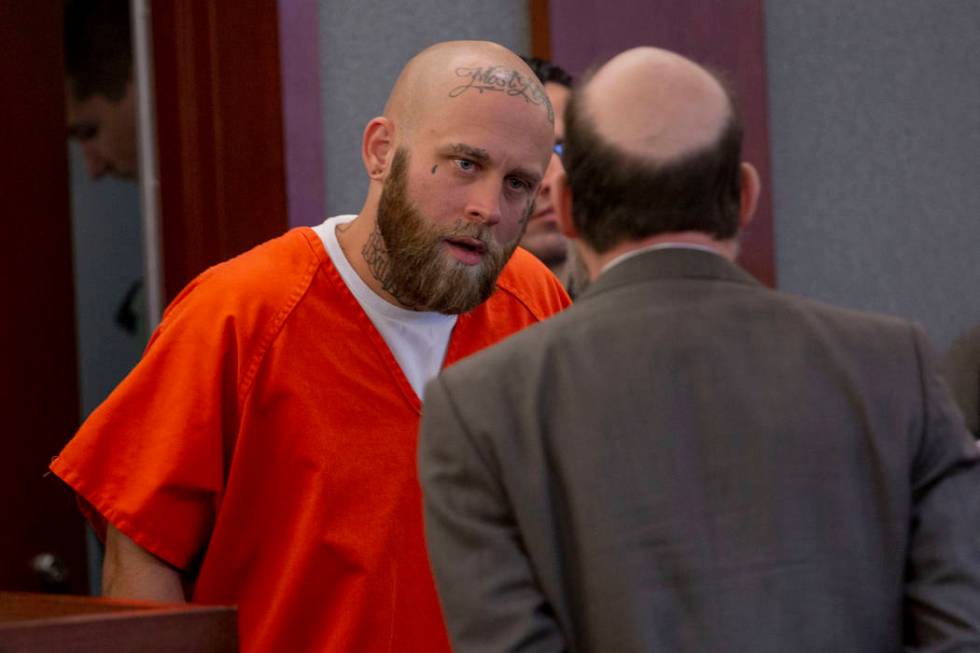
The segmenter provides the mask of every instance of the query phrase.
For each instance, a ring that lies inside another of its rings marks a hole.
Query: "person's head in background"
[[[137,175],[137,146],[135,96],[132,80],[132,54],[129,6],[129,0],[64,0],[64,31],[67,121],[69,137],[75,139],[81,147],[89,176],[94,179],[107,175],[134,180]]]
[[[568,244],[565,237],[560,233],[552,195],[555,186],[554,181],[562,171],[562,163],[557,153],[552,155],[546,174],[539,188],[534,212],[529,220],[521,245],[543,261],[556,275],[560,275],[567,256]],[[524,57],[525,61],[541,81],[554,109],[556,149],[560,149],[564,138],[564,112],[573,81],[571,75],[557,65],[539,58]]]

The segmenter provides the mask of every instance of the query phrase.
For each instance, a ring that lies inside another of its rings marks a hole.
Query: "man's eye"
[[[524,180],[516,177],[510,177],[507,181],[508,186],[511,190],[520,191],[525,191],[531,189],[531,184]]]
[[[455,159],[456,166],[461,170],[467,172],[475,169],[476,165],[473,161],[465,159]]]
[[[81,142],[93,139],[98,134],[98,128],[94,125],[85,123],[87,124],[83,124],[73,125],[70,129],[70,136]]]

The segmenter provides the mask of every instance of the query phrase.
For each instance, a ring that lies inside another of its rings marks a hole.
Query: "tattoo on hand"
[[[497,65],[493,66],[472,68],[465,67],[456,68],[456,76],[468,78],[467,83],[453,88],[449,94],[449,98],[455,98],[472,89],[476,90],[481,94],[485,92],[501,92],[513,97],[522,97],[527,103],[545,107],[547,111],[549,122],[554,125],[554,111],[550,101],[542,86],[535,80],[527,77],[515,70],[509,70]]]

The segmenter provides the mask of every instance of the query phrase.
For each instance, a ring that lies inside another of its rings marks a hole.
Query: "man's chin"
[[[567,239],[558,232],[548,233],[525,234],[521,242],[521,246],[533,254],[548,266],[560,264],[566,260],[568,244]]]
[[[122,171],[113,169],[107,173],[109,177],[120,180],[120,181],[135,182],[139,181],[139,175],[137,170],[132,170]]]
[[[538,235],[551,234],[560,234],[560,226],[555,211],[548,210],[534,215],[528,220],[526,234]]]

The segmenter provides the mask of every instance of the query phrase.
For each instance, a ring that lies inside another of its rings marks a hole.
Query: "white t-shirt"
[[[320,225],[313,228],[322,241],[326,250],[346,285],[384,339],[417,396],[421,399],[425,384],[437,375],[442,366],[448,344],[457,316],[409,310],[392,304],[375,293],[359,276],[350,263],[343,251],[336,236],[336,226],[353,220],[356,215],[343,215],[330,218]]]

